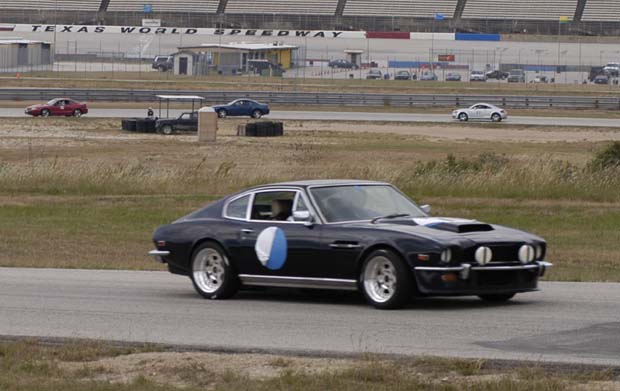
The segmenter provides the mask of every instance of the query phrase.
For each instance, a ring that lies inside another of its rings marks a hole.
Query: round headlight
[[[475,258],[478,263],[482,265],[486,265],[487,263],[491,262],[493,256],[492,251],[489,247],[481,246],[476,250],[475,254]]]
[[[452,258],[452,254],[450,249],[446,249],[442,251],[440,255],[440,261],[443,263],[448,263],[450,262]]]
[[[533,261],[535,257],[535,250],[533,246],[529,245],[524,245],[520,247],[518,254],[519,261],[523,264],[525,264]]]
[[[543,250],[541,245],[537,245],[535,248],[535,256],[537,260],[542,260]]]

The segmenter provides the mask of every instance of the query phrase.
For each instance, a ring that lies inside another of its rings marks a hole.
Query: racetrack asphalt
[[[312,111],[272,111],[265,119],[284,120],[344,121],[396,122],[413,123],[417,122],[442,123],[458,122],[451,118],[451,113],[448,109],[446,114],[426,114],[388,113]],[[620,127],[619,119],[592,118],[558,117],[510,116],[504,123],[520,125],[555,126],[596,127]],[[86,116],[97,118],[145,117],[146,109],[91,109]],[[0,108],[0,117],[25,117],[23,109],[15,108]],[[175,117],[181,114],[185,110],[169,110],[170,117]]]
[[[517,295],[509,304],[487,304],[475,298],[420,298],[403,310],[381,311],[368,306],[358,293],[314,293],[286,290],[243,291],[230,301],[211,301],[202,299],[194,292],[189,279],[164,272],[0,268],[0,335],[101,339],[123,341],[159,343],[236,351],[248,351],[346,354],[371,352],[378,353],[543,361],[620,366],[620,283],[586,283],[542,282],[541,291]]]

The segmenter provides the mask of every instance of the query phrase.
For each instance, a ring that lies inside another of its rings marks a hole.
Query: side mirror
[[[310,211],[305,210],[307,211],[294,211],[293,214],[293,220],[297,222],[305,222],[307,226],[308,225],[312,225],[314,221],[314,219]]]
[[[427,204],[423,205],[421,205],[420,208],[424,213],[429,214],[430,214],[431,210],[431,206]]]

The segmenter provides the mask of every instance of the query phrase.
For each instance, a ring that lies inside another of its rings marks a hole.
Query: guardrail
[[[153,102],[157,100],[156,95],[203,95],[205,104],[225,103],[238,98],[249,98],[270,104],[293,105],[363,106],[426,107],[459,107],[471,105],[480,102],[485,102],[508,108],[528,108],[597,109],[620,110],[620,97],[606,96],[538,96],[516,95],[465,95],[443,94],[385,94],[363,93],[301,92],[245,91],[155,90],[81,89],[0,88],[0,100],[25,101],[43,101],[58,97],[68,97],[83,101]]]

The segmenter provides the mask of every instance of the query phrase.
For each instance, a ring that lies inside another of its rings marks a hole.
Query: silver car
[[[476,120],[490,120],[494,122],[500,122],[508,118],[507,112],[503,109],[493,105],[485,103],[477,103],[468,108],[453,110],[452,115],[453,119],[457,119],[461,121]]]
[[[470,80],[471,82],[478,81],[484,82],[487,81],[487,77],[485,73],[481,71],[477,71],[475,70],[470,73]]]

